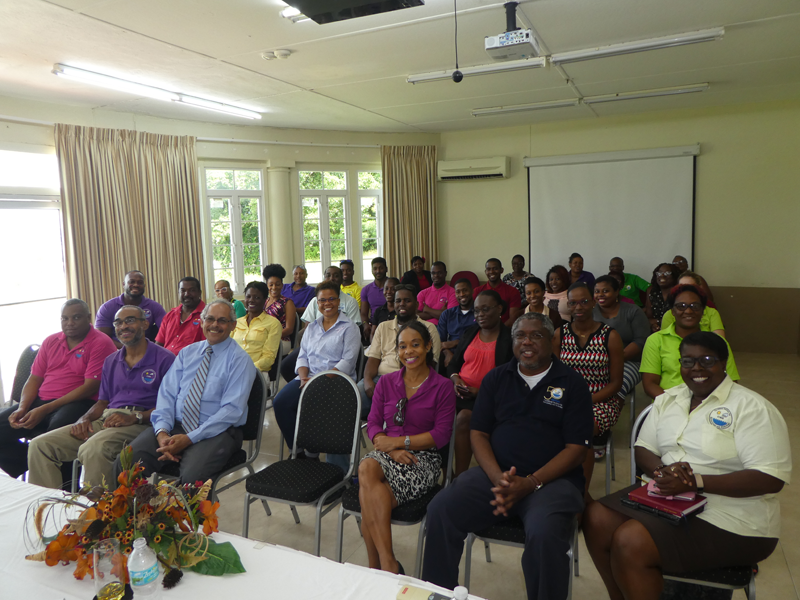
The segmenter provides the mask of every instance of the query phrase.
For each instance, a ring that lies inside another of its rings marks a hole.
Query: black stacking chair
[[[391,523],[395,525],[410,526],[420,523],[414,577],[420,578],[421,566],[426,529],[427,507],[439,491],[451,483],[455,429],[455,419],[449,444],[439,450],[443,460],[443,468],[446,473],[444,485],[437,484],[423,496],[405,505],[399,506],[392,510],[391,517]],[[345,490],[339,512],[337,543],[337,561],[342,563],[343,529],[343,523],[348,516],[353,515],[360,523],[361,511],[359,496],[359,485],[354,485]]]
[[[346,375],[337,371],[329,370],[316,374],[303,388],[299,402],[292,459],[277,462],[246,478],[246,490],[244,502],[243,536],[248,537],[250,504],[257,499],[270,500],[291,505],[297,524],[299,520],[295,509],[296,505],[316,505],[315,542],[315,555],[320,556],[321,518],[335,508],[340,499],[335,496],[348,482],[358,461],[358,446],[361,400],[356,384]],[[314,460],[295,460],[298,446],[315,453],[351,454],[350,466],[345,474],[339,466]],[[334,498],[327,507],[326,502],[330,498]]]
[[[756,565],[730,567],[690,573],[678,574],[663,573],[664,579],[693,585],[729,590],[743,589],[748,600],[755,600],[756,594],[755,575],[757,571]],[[631,485],[636,484],[637,476],[642,476],[642,471],[637,468],[634,449],[636,440],[643,425],[652,408],[652,404],[644,409],[636,420],[632,428],[631,441]]]
[[[23,350],[18,361],[16,370],[13,382],[11,394],[10,398],[12,403],[19,403],[21,397],[21,393],[30,375],[32,366],[40,347],[37,343],[27,347]]]

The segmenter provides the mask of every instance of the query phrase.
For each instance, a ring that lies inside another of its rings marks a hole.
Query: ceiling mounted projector
[[[534,58],[540,56],[541,52],[539,44],[531,29],[520,29],[516,24],[516,11],[518,2],[514,1],[504,3],[506,15],[506,32],[493,36],[485,36],[485,50],[490,57],[495,60],[514,60]]]
[[[392,11],[424,5],[424,0],[287,0],[283,0],[286,4],[297,9],[301,13],[318,24],[325,24],[355,18],[379,14]]]

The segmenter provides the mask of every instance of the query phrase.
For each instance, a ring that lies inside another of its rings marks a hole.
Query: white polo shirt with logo
[[[733,382],[728,376],[693,412],[689,412],[692,393],[685,383],[669,389],[656,398],[653,407],[640,432],[636,444],[661,457],[662,463],[667,465],[681,461],[689,463],[694,471],[702,475],[721,475],[747,469],[758,470],[790,484],[792,465],[788,429],[779,411],[767,400],[758,394]],[[780,530],[780,508],[776,493],[747,498],[735,498],[706,493],[708,504],[698,517],[724,530],[743,536],[779,538]]]

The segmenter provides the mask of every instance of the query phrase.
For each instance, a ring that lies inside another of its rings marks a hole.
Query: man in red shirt
[[[27,445],[19,438],[33,438],[48,431],[72,424],[94,405],[100,386],[101,373],[105,358],[117,351],[110,337],[92,327],[89,306],[80,299],[70,299],[63,305],[61,313],[61,333],[50,335],[44,340],[31,368],[31,374],[22,390],[19,404],[0,412],[0,468],[13,477],[17,477],[27,471]]]
[[[485,265],[485,274],[489,282],[473,289],[473,297],[477,297],[479,293],[485,290],[491,290],[495,291],[500,295],[506,306],[504,311],[501,316],[502,320],[507,327],[511,327],[518,316],[522,314],[521,299],[519,292],[516,288],[502,282],[501,277],[504,270],[501,261],[496,258],[490,258]]]
[[[171,310],[165,315],[156,337],[156,343],[164,347],[176,355],[185,347],[191,344],[205,339],[202,326],[201,314],[206,304],[201,300],[201,285],[198,279],[191,277],[185,277],[179,281],[179,305]]]

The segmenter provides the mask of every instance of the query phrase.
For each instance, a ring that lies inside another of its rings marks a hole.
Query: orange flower
[[[74,572],[74,576],[76,579],[83,580],[86,575],[89,574],[94,578],[93,565],[93,558],[91,555],[87,556],[82,550],[78,550],[78,558],[76,568]]]
[[[48,566],[54,566],[60,561],[68,562],[77,560],[78,554],[75,547],[80,538],[75,534],[65,534],[63,530],[58,534],[57,538],[49,543],[46,548],[46,556],[45,561]]]
[[[216,515],[216,512],[220,505],[218,501],[212,504],[210,500],[204,500],[199,503],[199,509],[201,513],[205,518],[203,525],[203,532],[205,535],[209,535],[214,532],[218,532],[218,519]]]
[[[127,497],[123,495],[117,495],[115,491],[115,495],[111,505],[111,514],[116,518],[123,516],[127,510],[128,506]]]

